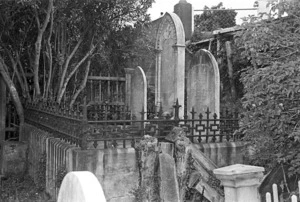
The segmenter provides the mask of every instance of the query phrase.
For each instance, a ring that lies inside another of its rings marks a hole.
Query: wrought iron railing
[[[82,105],[78,105],[74,108],[69,108],[64,105],[59,105],[49,102],[39,102],[26,103],[25,112],[25,121],[50,132],[56,136],[66,141],[79,146],[84,149],[89,148],[97,148],[120,147],[134,146],[135,142],[139,141],[144,135],[149,135],[154,136],[161,140],[168,134],[169,134],[174,126],[179,126],[184,128],[187,133],[187,137],[194,143],[205,143],[212,142],[233,141],[237,140],[237,132],[239,128],[238,121],[238,113],[229,113],[221,114],[220,118],[215,114],[211,113],[208,108],[204,114],[201,113],[197,114],[193,108],[189,114],[186,113],[183,118],[179,118],[179,110],[180,106],[178,102],[173,105],[174,113],[170,116],[165,116],[161,108],[152,114],[153,119],[145,120],[143,117],[149,117],[149,111],[145,112],[142,111],[142,120],[136,120],[135,116],[130,113],[129,107],[107,104],[109,103],[89,106],[84,102]]]

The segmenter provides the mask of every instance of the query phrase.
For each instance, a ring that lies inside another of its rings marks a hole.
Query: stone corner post
[[[252,166],[240,164],[236,164],[230,166],[214,169],[213,172],[216,176],[221,182],[224,187],[225,198],[225,202],[260,202],[260,196],[258,191],[258,187],[260,184],[263,177],[263,173],[264,169],[263,167]]]

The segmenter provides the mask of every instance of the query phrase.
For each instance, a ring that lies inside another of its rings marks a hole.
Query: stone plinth
[[[260,202],[260,196],[258,191],[258,187],[263,176],[264,167],[251,166],[240,164],[236,164],[230,166],[219,168],[212,171],[221,182],[224,187],[225,198],[225,202]]]

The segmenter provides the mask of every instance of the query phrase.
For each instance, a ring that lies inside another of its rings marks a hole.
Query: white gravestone
[[[65,176],[61,185],[59,193],[57,202],[106,202],[105,196],[101,186],[98,180],[93,173],[86,171],[79,171],[75,172],[70,172]]]

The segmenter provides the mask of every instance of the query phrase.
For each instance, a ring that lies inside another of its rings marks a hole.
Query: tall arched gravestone
[[[147,117],[145,113],[146,111],[147,113],[147,83],[145,74],[142,68],[138,66],[134,69],[131,81],[131,109],[132,113],[136,116],[137,120],[145,120]],[[144,111],[144,115],[143,118],[141,112]]]
[[[208,51],[203,49],[198,51],[193,55],[190,67],[188,70],[187,87],[187,110],[191,110],[193,106],[197,114],[202,113],[205,117],[205,113],[208,107],[211,112],[211,118],[214,112],[219,117],[220,110],[220,78],[218,65],[213,55]]]
[[[185,61],[185,38],[184,29],[182,23],[180,19],[176,14],[172,13],[166,13],[163,17],[159,26],[156,39],[156,48],[157,52],[156,61],[156,68],[155,91],[155,102],[162,106],[163,111],[167,111],[172,112],[172,107],[178,98],[178,100],[180,105],[182,105],[179,112],[179,116],[183,118],[184,108],[184,99]]]
[[[141,113],[142,111],[147,112],[147,82],[144,70],[140,67],[139,66],[135,68],[127,68],[125,69],[126,73],[126,89],[128,89],[126,93],[126,102],[130,108],[131,109],[131,113],[135,116],[137,120],[145,120],[147,117],[145,112],[144,116],[143,118]]]

